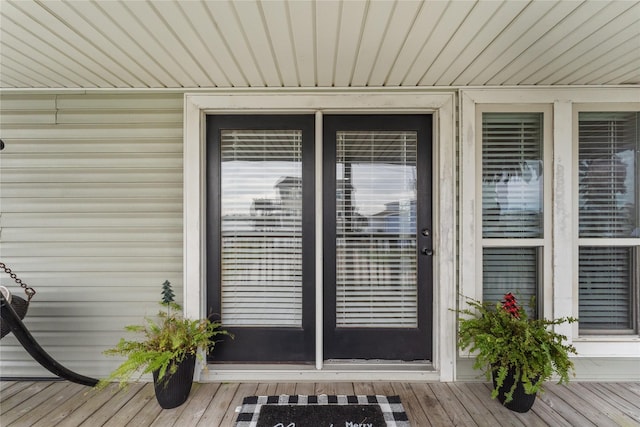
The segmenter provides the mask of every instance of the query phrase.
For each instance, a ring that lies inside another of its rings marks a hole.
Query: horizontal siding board
[[[12,198],[32,198],[53,197],[65,199],[82,197],[109,198],[152,198],[165,197],[173,199],[182,197],[182,187],[180,183],[88,183],[81,182],[69,183],[63,187],[57,183],[47,183],[3,183],[2,188],[3,197]]]
[[[56,121],[56,112],[49,110],[35,110],[26,112],[23,110],[3,110],[0,123],[3,127],[8,125],[21,124],[54,124]]]
[[[0,218],[0,227],[28,227],[32,228],[61,227],[73,228],[78,227],[182,227],[182,212],[177,212],[172,214],[153,212],[142,212],[88,213],[84,212],[78,213],[49,213],[44,217],[38,213],[8,213],[4,212]]]
[[[182,94],[83,94],[30,96],[4,95],[0,99],[0,121],[6,147],[0,155],[1,206],[0,225],[1,259],[25,282],[37,290],[25,322],[40,344],[61,363],[86,375],[103,376],[116,366],[117,360],[105,357],[101,352],[117,343],[125,325],[141,323],[145,316],[157,313],[161,282],[171,280],[178,299],[182,296],[183,233],[182,228]],[[4,376],[51,376],[31,359],[10,334],[3,339],[0,366]],[[19,296],[22,289],[2,278],[2,283]],[[42,123],[44,117],[54,117],[54,122]]]
[[[97,124],[55,125],[42,125],[25,127],[21,125],[3,125],[3,138],[7,143],[7,139],[36,138],[45,140],[64,139],[85,139],[89,133],[95,138],[105,138],[122,139],[146,137],[147,138],[168,138],[166,137],[178,138],[182,138],[182,128],[176,124],[159,123],[145,124],[126,124],[122,125],[112,124],[101,124],[97,118]]]
[[[176,155],[168,154],[118,153],[101,153],[99,158],[86,153],[70,155],[54,154],[44,155],[36,154],[17,156],[7,155],[3,157],[2,162],[3,170],[14,168],[45,167],[66,169],[67,168],[110,168],[116,166],[120,168],[141,168],[148,167],[171,168],[178,168],[182,166],[182,159]],[[78,179],[82,179],[82,175],[78,175]]]
[[[68,110],[57,114],[57,123],[66,124],[72,124],[85,123],[87,116],[95,116],[94,120],[100,123],[108,124],[115,123],[140,123],[141,121],[147,123],[165,123],[169,122],[178,123],[182,120],[182,109],[152,110],[141,110],[132,115],[128,111],[124,110]]]
[[[71,212],[121,212],[124,210],[131,212],[145,212],[161,210],[166,210],[170,212],[182,211],[181,203],[183,199],[175,199],[168,207],[166,199],[149,198],[141,199],[130,198],[110,199],[104,198],[100,199],[92,198],[79,198],[64,200],[57,198],[47,198],[29,199],[20,198],[16,199],[7,199],[6,206],[3,206],[3,211],[8,212],[25,212],[38,211],[44,214],[50,212],[58,213]]]
[[[27,242],[22,241],[18,242],[3,242],[3,252],[10,253],[17,257],[49,257],[53,256],[66,257],[116,257],[120,256],[129,257],[133,257],[141,253],[151,257],[182,257],[182,249],[177,246],[175,241],[159,241],[129,243],[123,246],[121,241],[107,242],[102,241],[98,242],[93,241],[89,242],[76,242],[62,246],[57,242]]]
[[[1,118],[4,119],[5,111],[10,111],[23,110],[27,112],[47,110],[54,111],[56,107],[56,95],[32,94],[8,94],[4,93],[0,95],[0,108]]]
[[[95,153],[171,153],[182,154],[182,143],[180,138],[161,138],[157,137],[147,138],[143,137],[139,138],[128,138],[125,140],[114,140],[106,137],[92,139],[88,138],[62,141],[47,139],[31,139],[21,138],[19,145],[13,145],[9,139],[5,139],[7,146],[5,150],[5,154],[14,154],[17,152],[24,154],[61,153],[69,153],[86,152],[90,150]]]
[[[15,182],[49,182],[54,181],[60,183],[76,182],[81,175],[83,182],[112,182],[116,183],[125,182],[161,182],[165,181],[174,182],[178,179],[182,180],[182,168],[169,169],[156,167],[143,169],[135,168],[128,168],[115,167],[102,169],[90,168],[74,168],[73,170],[56,168],[23,168],[11,170],[11,173],[4,173],[0,176],[2,183]],[[8,172],[3,164],[2,172]]]

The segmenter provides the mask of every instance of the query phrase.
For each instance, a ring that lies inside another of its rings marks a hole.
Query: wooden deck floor
[[[488,384],[480,383],[263,383],[195,383],[188,402],[177,409],[162,410],[155,400],[152,383],[134,383],[125,391],[119,391],[114,387],[98,392],[83,386],[61,381],[0,382],[0,426],[5,427],[13,426],[64,427],[130,426],[135,427],[155,426],[233,426],[237,415],[236,410],[244,396],[256,395],[303,394],[371,394],[400,395],[413,427],[441,426],[598,426],[640,426],[640,383],[584,383],[576,382],[563,386],[549,384],[528,413],[520,414],[507,410],[490,397]]]

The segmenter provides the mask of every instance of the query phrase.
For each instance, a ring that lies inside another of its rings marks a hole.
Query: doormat
[[[399,396],[365,395],[281,395],[279,396],[252,396],[244,398],[242,406],[236,410],[240,413],[237,418],[236,427],[389,427],[411,427]]]

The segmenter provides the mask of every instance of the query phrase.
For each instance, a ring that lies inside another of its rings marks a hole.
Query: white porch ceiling
[[[293,87],[405,87],[508,85],[607,85],[640,84],[640,1],[497,1],[327,0],[240,0],[192,1],[0,0],[0,88],[168,88]]]

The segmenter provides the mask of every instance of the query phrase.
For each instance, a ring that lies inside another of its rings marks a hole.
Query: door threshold
[[[200,377],[200,382],[299,382],[346,381],[350,382],[393,381],[411,382],[416,381],[440,381],[440,373],[436,370],[431,362],[422,361],[418,362],[362,361],[327,361],[320,370],[312,365],[282,364],[208,364],[207,368],[202,370]]]

